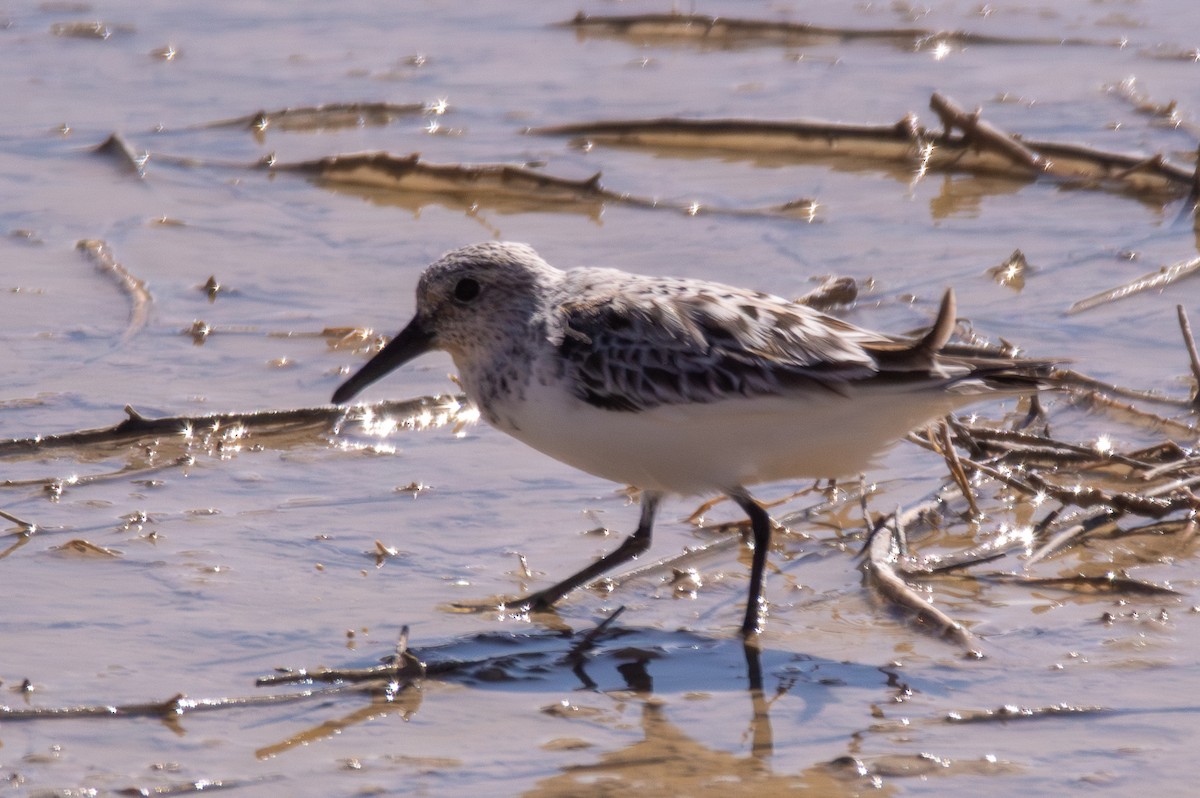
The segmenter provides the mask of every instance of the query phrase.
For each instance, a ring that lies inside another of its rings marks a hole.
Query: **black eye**
[[[475,279],[469,278],[462,278],[456,285],[454,289],[454,296],[456,300],[463,303],[467,303],[473,300],[480,294],[481,288],[480,284]]]

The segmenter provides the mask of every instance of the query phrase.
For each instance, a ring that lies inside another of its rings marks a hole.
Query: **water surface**
[[[814,9],[803,3],[698,4],[696,11],[864,28],[901,26],[1128,42],[1123,46],[971,45],[938,53],[863,41],[731,48],[581,35],[556,26],[581,8],[563,3],[210,3],[192,8],[113,2],[0,6],[0,73],[8,108],[0,127],[0,438],[29,437],[118,424],[127,404],[153,417],[319,406],[367,351],[331,346],[325,328],[359,327],[390,335],[408,318],[418,272],[445,249],[493,237],[528,241],[557,266],[594,265],[713,279],[799,296],[826,273],[873,281],[850,318],[897,331],[924,324],[948,284],[976,330],[1121,384],[1185,395],[1187,366],[1173,307],[1200,313],[1192,282],[1068,317],[1071,302],[1197,254],[1196,232],[1175,203],[966,174],[913,176],[873,166],[655,154],[524,135],[525,127],[608,118],[683,116],[891,123],[912,112],[933,127],[928,96],[939,90],[1008,131],[1193,164],[1200,114],[1199,65],[1185,58],[1198,20],[1189,2],[966,3]],[[127,447],[67,447],[3,460],[2,480],[68,481],[60,496],[37,483],[4,486],[0,508],[40,527],[34,537],[0,537],[0,705],[54,707],[255,695],[254,679],[279,667],[368,666],[393,650],[401,625],[433,659],[533,656],[425,684],[390,706],[354,697],[188,715],[172,723],[143,719],[0,722],[0,765],[15,796],[229,781],[240,794],[682,794],[925,792],[930,788],[992,796],[1027,791],[1184,794],[1181,767],[1196,746],[1196,546],[1175,538],[1098,544],[1052,562],[1047,573],[1125,566],[1181,596],[1116,596],[973,582],[937,582],[936,602],[976,631],[987,657],[976,661],[889,611],[864,588],[856,556],[863,519],[847,509],[842,531],[816,526],[779,540],[766,589],[773,606],[761,664],[766,699],[754,700],[736,633],[749,558],[732,550],[697,561],[705,583],[695,598],[679,597],[657,574],[563,602],[558,622],[580,633],[627,608],[582,675],[560,659],[569,646],[550,623],[450,612],[448,604],[513,593],[563,575],[616,544],[638,515],[618,487],[572,471],[483,426],[376,435],[354,424],[268,439],[232,434]],[[725,217],[626,207],[517,209],[429,196],[399,200],[326,189],[299,176],[238,168],[272,154],[283,163],[376,149],[448,163],[522,162],[636,195],[746,209],[816,198],[817,218]],[[255,134],[209,123],[278,108],[364,102],[447,104],[444,113],[399,117],[388,125]],[[945,471],[940,457],[902,445],[877,470],[879,513],[934,489]],[[455,392],[448,357],[426,356],[369,392],[372,400]],[[1129,447],[1162,439],[1162,433],[1059,407],[1058,433],[1085,442],[1106,433]],[[1105,706],[1106,715],[949,725],[947,712],[1007,706]],[[684,523],[698,499],[666,504],[652,554],[665,557],[722,535]],[[80,239],[102,239],[151,297],[143,327],[119,282],[75,248]],[[1104,88],[1130,78],[1154,102],[1177,101],[1178,125],[1164,125]],[[116,131],[151,156],[142,175],[89,150]],[[998,284],[986,273],[1020,248],[1034,268],[1021,292]],[[54,35],[52,25],[100,20],[109,38]],[[664,12],[664,6],[594,2],[587,13]],[[962,524],[938,544],[953,548],[974,542]],[[129,466],[137,471],[72,487],[69,477],[111,474]],[[110,551],[86,555],[63,545],[80,539]],[[200,342],[188,332],[198,320],[214,331]],[[763,488],[772,499],[800,485]],[[376,542],[397,552],[379,564]]]

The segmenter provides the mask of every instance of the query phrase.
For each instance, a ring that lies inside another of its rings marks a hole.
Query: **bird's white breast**
[[[661,406],[646,411],[615,411],[595,407],[574,397],[561,383],[541,384],[533,382],[521,400],[500,401],[495,408],[499,429],[564,463],[603,478],[649,490],[686,494],[727,491],[735,486],[786,479],[839,477],[861,473],[881,451],[917,426],[973,399],[933,390],[899,392],[871,386],[856,388],[850,396],[819,391],[809,396],[774,396]]]

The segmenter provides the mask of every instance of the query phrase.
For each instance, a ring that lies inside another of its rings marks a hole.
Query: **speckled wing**
[[[712,402],[727,398],[777,395],[800,389],[843,392],[848,382],[877,375],[877,363],[865,347],[888,344],[892,341],[811,309],[770,295],[697,281],[642,278],[605,270],[581,270],[569,273],[550,328],[568,379],[577,396],[590,404],[612,410],[639,411],[663,405]]]

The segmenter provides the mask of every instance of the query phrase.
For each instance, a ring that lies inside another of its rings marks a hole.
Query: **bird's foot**
[[[505,610],[523,613],[532,612],[542,612],[550,610],[560,595],[550,595],[542,590],[525,596],[512,599],[505,599],[502,603]]]

